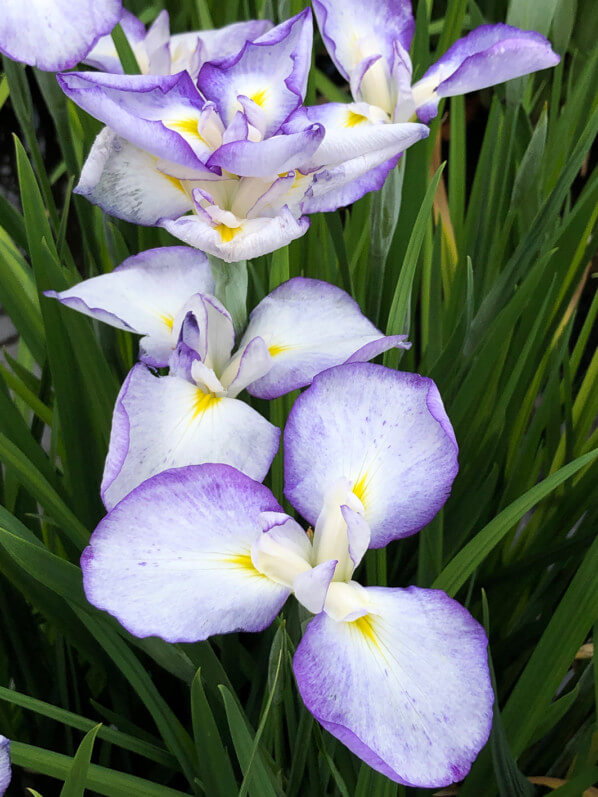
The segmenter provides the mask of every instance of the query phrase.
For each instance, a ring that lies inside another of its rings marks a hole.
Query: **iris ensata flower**
[[[268,253],[304,234],[310,223],[305,213],[339,207],[372,189],[367,177],[373,169],[428,134],[428,128],[417,123],[376,125],[366,134],[348,118],[329,117],[325,126],[297,112],[305,96],[313,35],[311,12],[307,10],[249,42],[231,58],[202,65],[196,84],[186,71],[170,76],[131,76],[100,73],[65,73],[58,79],[67,96],[107,125],[95,142],[83,170],[77,191],[110,213],[137,224],[161,225],[185,242],[227,261],[238,261]],[[374,117],[378,112],[363,103],[362,118]]]
[[[292,662],[299,690],[308,709],[325,728],[371,766],[401,784],[424,787],[445,786],[465,776],[490,732],[493,697],[488,671],[485,632],[464,608],[439,590],[363,587],[352,577],[366,550],[414,534],[429,522],[446,501],[458,469],[456,440],[435,384],[429,379],[361,362],[336,366],[320,374],[293,406],[285,432],[285,495],[315,530],[308,535],[281,507],[268,489],[228,466],[209,464],[171,470],[147,480],[122,500],[98,526],[81,558],[86,595],[92,604],[113,614],[132,634],[141,637],[156,635],[170,642],[190,642],[229,632],[262,630],[272,622],[291,593],[313,614]]]
[[[100,38],[111,31],[120,19],[122,12],[122,0],[45,0],[41,2],[28,2],[24,0],[3,0],[0,15],[0,51],[15,61],[20,61],[46,71],[55,71],[72,68],[86,56]]]
[[[134,53],[142,74],[166,75],[186,70],[195,78],[204,62],[219,58],[225,58],[237,52],[246,42],[257,38],[273,25],[269,20],[253,20],[235,23],[216,30],[206,30],[170,35],[169,13],[164,10],[160,12],[148,30],[138,18],[124,9],[120,23]],[[123,69],[115,46],[110,35],[100,39],[85,59],[85,63],[105,72],[122,73]]]
[[[0,734],[0,796],[6,792],[11,781],[12,774],[11,770],[10,749],[10,740]]]
[[[168,468],[210,462],[230,464],[260,482],[264,478],[278,449],[280,430],[237,397],[245,388],[253,397],[272,399],[309,384],[318,372],[346,361],[365,361],[392,347],[409,348],[404,335],[386,337],[362,314],[357,303],[341,289],[318,280],[295,278],[278,287],[255,307],[234,355],[234,327],[228,311],[212,294],[214,285],[206,255],[186,247],[165,247],[131,257],[111,273],[89,279],[61,293],[46,293],[72,308],[111,325],[143,335],[140,344],[140,364],[133,366],[116,400],[110,444],[102,484],[102,497],[108,509],[145,479]],[[157,377],[150,368],[170,367],[168,376]]]
[[[410,0],[313,0],[314,9],[324,43],[338,70],[349,83],[354,99],[375,105],[390,119],[400,123],[416,116],[426,124],[437,115],[440,99],[484,88],[558,64],[560,59],[553,51],[548,40],[537,32],[521,30],[505,24],[483,25],[457,41],[426,71],[421,79],[412,85],[412,64],[408,53],[415,27]]]

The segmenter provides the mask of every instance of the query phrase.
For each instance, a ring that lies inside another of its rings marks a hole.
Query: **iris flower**
[[[273,25],[269,20],[253,20],[235,23],[216,30],[206,30],[170,35],[169,14],[164,10],[160,12],[148,30],[138,18],[124,9],[120,23],[132,49],[143,74],[166,75],[187,70],[195,79],[202,64],[215,58],[225,58],[237,52],[246,42],[257,38]],[[100,39],[85,58],[85,63],[105,72],[122,73],[122,66],[111,36],[105,36]]]
[[[102,485],[102,497],[108,509],[149,476],[169,468],[212,461],[232,465],[260,482],[264,478],[278,449],[280,430],[237,397],[244,389],[257,398],[272,399],[309,384],[318,372],[346,361],[366,361],[392,347],[409,348],[404,335],[385,336],[363,316],[357,303],[342,290],[319,280],[296,278],[282,284],[257,305],[234,354],[234,328],[228,311],[212,294],[214,285],[206,255],[188,247],[168,247],[148,251],[130,258],[111,273],[89,279],[61,293],[47,292],[68,306],[116,327],[141,334],[140,360],[127,377],[116,401],[110,443]],[[159,377],[150,368],[170,367],[168,375]]]
[[[428,134],[428,128],[420,124],[375,124],[364,134],[352,117],[330,118],[326,126],[309,120],[299,111],[305,95],[313,35],[311,12],[307,10],[261,35],[228,59],[202,65],[196,83],[186,71],[169,76],[132,76],[101,73],[65,73],[58,77],[61,87],[72,100],[108,126],[97,136],[76,190],[111,214],[139,224],[160,225],[185,242],[229,262],[244,260],[273,251],[304,234],[310,224],[306,214],[347,204],[371,189],[367,178],[371,171]],[[364,104],[363,117],[379,113]]]
[[[294,404],[284,434],[285,496],[315,530],[309,534],[283,510],[268,488],[226,465],[207,464],[165,471],[138,486],[101,521],[82,556],[84,587],[90,603],[112,614],[137,637],[157,635],[170,642],[191,642],[234,631],[261,631],[272,622],[291,593],[313,615],[295,652],[293,667],[302,700],[321,725],[375,769],[401,784],[424,787],[444,786],[464,777],[490,733],[493,697],[488,670],[486,633],[466,610],[440,590],[363,587],[353,577],[365,551],[413,534],[429,523],[447,499],[458,468],[455,436],[436,387],[430,379],[366,363],[349,363],[321,372]]]
[[[547,39],[535,31],[524,31],[506,24],[482,25],[457,41],[427,70],[419,81],[412,85],[412,64],[408,53],[415,27],[410,0],[313,0],[314,9],[324,43],[338,70],[349,83],[354,100],[377,106],[389,121],[402,122],[417,116],[425,124],[437,115],[440,99],[481,89],[558,64],[560,59],[553,51]]]
[[[10,740],[0,734],[0,795],[4,794],[8,788],[12,778],[10,755]]]
[[[71,68],[83,60],[101,37],[109,33],[118,22],[123,12],[121,0],[44,0],[40,2],[29,2],[25,0],[3,0],[0,16],[0,51],[15,61],[20,61],[46,71],[55,71]]]

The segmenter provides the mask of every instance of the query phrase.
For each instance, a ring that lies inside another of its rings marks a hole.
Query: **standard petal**
[[[249,385],[256,381],[269,371],[272,366],[272,358],[264,341],[257,336],[251,340],[231,362],[222,375],[221,380],[227,390],[227,394],[232,397],[236,396]]]
[[[181,182],[158,169],[156,158],[120,137],[109,128],[104,128],[96,138],[83,169],[75,192],[85,197],[108,213],[135,224],[153,226],[162,218],[178,218],[193,208],[193,201],[182,187]]]
[[[10,741],[5,737],[0,735],[0,797],[6,792],[10,783],[12,775],[11,769],[10,750]]]
[[[293,582],[293,592],[298,601],[312,613],[317,614],[323,610],[328,590],[330,586],[337,564],[333,559],[319,564],[312,568],[303,572],[296,576]]]
[[[87,112],[107,125],[128,141],[158,158],[166,159],[186,167],[208,172],[197,152],[207,159],[212,152],[199,132],[198,126],[205,103],[188,73],[184,72],[171,76],[118,75],[104,73],[72,72],[59,75],[58,81],[65,94]]]
[[[63,0],[48,2],[24,2],[20,0],[3,0],[0,18],[0,51],[12,59],[52,72],[71,68],[84,58],[101,36],[109,33],[119,20],[122,13],[122,0]]]
[[[532,31],[525,31],[503,24],[481,26],[453,44],[449,49],[424,75],[412,88],[420,119],[427,122],[436,115],[439,98],[458,95],[495,85],[511,79],[554,66],[559,63],[560,57],[553,51],[549,41],[539,33]]]
[[[229,398],[219,398],[204,392],[194,384],[175,376],[155,377],[144,365],[137,365],[131,371],[121,390],[115,406],[109,451],[107,455],[101,493],[108,510],[136,486],[153,475],[170,468],[209,462],[229,464],[259,481],[265,477],[278,448],[280,431],[244,402]]]
[[[440,591],[411,588],[405,589],[370,588],[366,590],[372,611],[352,622],[337,622],[323,612],[310,622],[296,652],[293,664],[299,690],[306,706],[322,725],[373,768],[395,781],[410,786],[427,788],[447,786],[465,777],[473,761],[487,740],[491,729],[493,697],[487,662],[487,638],[483,629],[464,608]]]
[[[284,121],[301,103],[304,97],[311,58],[313,31],[311,11],[307,9],[267,32],[254,42],[247,42],[239,54],[227,60],[205,64],[200,71],[198,81],[199,90],[210,100],[215,102],[224,121],[228,125],[240,107],[238,97],[243,96],[252,100],[263,109],[267,120],[265,134],[269,136],[276,132]]]
[[[393,42],[397,39],[407,51],[412,39],[415,27],[410,0],[345,0],[341,3],[336,0],[313,0],[314,12],[326,47],[337,68],[346,80],[350,81],[352,72],[364,59],[377,55],[382,55],[390,70],[392,64]]]
[[[358,304],[344,291],[323,281],[298,277],[281,285],[259,303],[253,311],[240,348],[258,335],[265,341],[273,360],[271,369],[265,376],[249,386],[249,392],[256,397],[272,399],[309,384],[317,373],[341,363],[370,342],[384,339],[384,335],[362,314]]]
[[[198,215],[182,217],[176,220],[166,219],[160,224],[173,235],[188,244],[221,258],[226,262],[235,262],[255,258],[273,251],[304,235],[310,225],[307,217],[296,218],[286,207],[275,217],[263,217],[243,220],[237,228],[230,228],[219,225],[214,225],[206,218]]]
[[[347,478],[364,508],[364,516],[371,529],[371,548],[381,548],[393,540],[414,534],[430,522],[446,501],[458,469],[456,440],[437,388],[431,379],[366,363],[350,363],[333,368],[315,377],[312,386],[296,400],[285,429],[285,496],[310,524],[317,520],[328,491],[339,479]]]
[[[56,298],[64,304],[87,315],[116,327],[148,336],[144,343],[144,351],[155,367],[165,367],[176,341],[173,337],[173,326],[177,315],[190,296],[198,292],[214,293],[214,282],[207,258],[202,252],[181,246],[156,248],[128,258],[111,272],[84,281],[62,292],[47,291],[45,295]]]
[[[92,604],[111,613],[133,634],[139,637],[159,636],[170,642],[193,642],[213,635],[238,631],[259,631],[271,624],[290,592],[256,571],[251,562],[251,545],[260,534],[259,515],[265,511],[281,511],[269,489],[227,466],[209,464],[164,472],[145,482],[125,498],[100,522],[81,558],[86,596]]]

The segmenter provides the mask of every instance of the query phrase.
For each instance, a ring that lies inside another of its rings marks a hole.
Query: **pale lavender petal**
[[[379,154],[356,158],[347,163],[317,172],[313,177],[312,186],[307,192],[301,204],[301,208],[304,213],[331,212],[351,204],[361,198],[367,193],[380,190],[390,172],[397,166],[400,155],[392,156],[388,155],[388,159],[380,163]]]
[[[413,87],[420,118],[427,122],[436,112],[439,97],[455,96],[501,83],[511,79],[559,64],[560,58],[552,49],[549,41],[540,34],[533,31],[525,31],[503,24],[481,26],[453,44],[449,49],[424,75]]]
[[[123,74],[122,65],[111,35],[101,36],[84,60],[85,64],[96,68],[101,71]],[[145,26],[136,16],[124,8],[119,22],[134,51],[137,45],[145,39],[146,33]]]
[[[190,76],[184,72],[170,76],[117,75],[100,73],[72,73],[59,74],[58,81],[65,94],[87,112],[107,125],[126,140],[157,157],[172,161],[184,166],[207,171],[195,150],[206,149],[199,135],[185,137],[175,129],[176,125],[185,125],[190,120],[198,124],[204,104]]]
[[[0,51],[12,59],[52,72],[71,68],[84,58],[102,36],[109,33],[119,20],[122,13],[122,0],[53,0],[49,2],[27,2],[23,0],[3,0],[0,18]]]
[[[144,341],[144,352],[155,367],[165,367],[176,341],[173,337],[173,329],[176,317],[190,296],[198,292],[214,293],[214,282],[207,258],[202,252],[181,246],[177,247],[163,247],[146,251],[127,259],[111,272],[84,281],[62,292],[48,291],[45,294],[80,312],[116,327],[148,336]]]
[[[212,396],[184,379],[174,376],[156,377],[143,365],[137,365],[131,371],[121,390],[115,406],[109,451],[107,456],[101,492],[108,510],[139,484],[153,475],[170,468],[212,462],[228,464],[260,481],[265,477],[278,448],[280,431],[244,402],[231,398]]]
[[[271,624],[290,592],[257,572],[251,563],[251,545],[260,534],[259,515],[265,511],[281,511],[270,490],[230,467],[209,464],[167,471],[147,480],[120,502],[99,524],[81,558],[85,591],[88,599],[93,605],[114,615],[129,632],[140,637],[159,636],[170,642],[193,642],[213,635],[238,631],[259,631]]]
[[[407,350],[411,348],[411,344],[407,339],[407,335],[393,335],[384,337],[366,344],[353,354],[346,360],[347,363],[358,362],[366,362],[393,348]]]
[[[11,781],[12,774],[11,770],[10,749],[10,740],[5,737],[0,735],[0,797],[5,794]]]
[[[369,547],[371,538],[371,530],[367,522],[363,516],[346,505],[340,507],[342,515],[347,525],[348,548],[351,559],[355,568],[359,565],[365,553]]]
[[[296,400],[285,428],[285,496],[310,524],[315,524],[327,492],[339,479],[347,478],[365,510],[365,518],[372,531],[371,548],[381,548],[393,540],[414,534],[430,522],[446,501],[458,470],[457,449],[453,431],[435,384],[431,379],[366,363],[350,363],[330,369],[316,376],[311,387]]]
[[[410,786],[428,788],[447,786],[464,778],[489,735],[492,721],[493,690],[490,681],[487,658],[487,638],[483,629],[464,608],[439,590],[370,588],[366,590],[371,612],[352,622],[337,622],[323,612],[311,621],[296,651],[293,666],[300,693],[308,709],[323,726],[370,766],[394,781]]]
[[[251,314],[248,326],[240,345],[241,348],[256,336],[262,337],[269,349],[273,361],[271,369],[265,376],[249,386],[248,391],[256,397],[271,399],[308,385],[317,373],[345,361],[372,341],[386,340],[384,336],[362,313],[357,302],[341,289],[323,281],[298,277],[281,285],[258,304]]]
[[[255,101],[265,112],[268,123],[266,134],[270,135],[276,132],[284,121],[301,103],[304,97],[311,58],[313,31],[310,9],[304,11],[267,32],[255,41],[246,43],[240,53],[226,60],[204,64],[199,74],[198,83],[199,88],[206,98],[215,102],[226,125],[231,121],[239,106],[238,97],[242,95]]]
[[[222,375],[221,380],[223,384],[227,389],[227,394],[234,397],[269,371],[272,366],[272,358],[265,343],[262,338],[256,337],[251,340],[232,361]]]
[[[332,560],[317,565],[311,569],[304,572],[298,575],[293,582],[293,592],[298,601],[304,606],[313,614],[318,614],[323,610],[326,596],[336,568],[337,562]]]
[[[154,226],[161,218],[177,218],[192,209],[193,203],[178,180],[159,170],[156,158],[120,137],[109,128],[104,128],[97,137],[85,163],[75,193],[82,195],[108,213],[135,224]]]
[[[412,39],[415,27],[410,0],[345,0],[341,3],[336,0],[314,0],[313,4],[316,17],[325,45],[338,70],[350,82],[352,72],[364,59],[381,54],[390,68],[392,64],[393,42],[397,39],[407,51]]]

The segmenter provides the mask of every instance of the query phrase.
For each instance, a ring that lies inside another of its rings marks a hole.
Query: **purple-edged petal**
[[[25,2],[21,0],[3,0],[0,16],[0,51],[15,61],[20,61],[47,71],[57,71],[71,68],[84,58],[101,36],[109,33],[119,20],[122,13],[122,0],[55,0],[44,2]]]
[[[6,792],[10,783],[12,775],[11,769],[10,750],[10,740],[5,737],[0,735],[0,797]]]
[[[393,540],[414,534],[430,522],[446,501],[458,469],[456,440],[437,388],[431,379],[366,363],[350,363],[333,368],[315,377],[312,386],[297,399],[287,421],[284,441],[285,463],[285,496],[310,524],[317,520],[328,490],[340,479],[348,479],[365,510],[364,516],[371,529],[371,548],[381,548]]]
[[[267,178],[297,168],[302,168],[312,161],[324,137],[325,131],[321,125],[315,124],[300,132],[286,135],[276,135],[259,142],[238,140],[219,147],[207,162],[210,167],[216,166],[237,175]]]
[[[333,559],[319,564],[309,570],[307,570],[297,576],[293,582],[293,592],[298,601],[313,614],[318,614],[323,610],[327,595],[337,564]]]
[[[259,631],[271,624],[290,592],[257,572],[252,564],[250,553],[253,542],[260,535],[259,514],[265,511],[281,511],[270,490],[228,466],[209,464],[169,471],[146,481],[124,499],[98,525],[81,559],[86,596],[92,604],[111,613],[133,634],[139,637],[159,636],[170,642],[193,642],[213,635],[241,630]]]
[[[363,516],[347,505],[342,505],[340,509],[347,527],[348,546],[349,554],[355,568],[359,565],[365,553],[369,547],[371,538],[371,530],[367,522]]]
[[[315,375],[326,369],[339,364],[371,342],[386,338],[362,313],[357,302],[341,289],[323,281],[298,277],[281,285],[259,303],[252,313],[240,347],[258,335],[264,340],[272,357],[272,367],[264,377],[250,385],[249,392],[255,397],[272,399],[309,384]]]
[[[176,341],[175,319],[188,298],[197,292],[214,293],[214,283],[207,257],[201,252],[183,246],[152,249],[128,258],[113,271],[84,281],[62,292],[49,291],[45,294],[80,312],[116,327],[147,336],[141,345],[145,354],[156,367],[165,367]]]
[[[140,483],[157,473],[171,468],[212,462],[228,464],[259,481],[265,477],[278,448],[280,431],[244,402],[230,398],[213,396],[186,380],[175,376],[156,377],[143,365],[137,365],[131,371],[122,387],[115,406],[110,443],[101,490],[105,505],[109,509]]]
[[[100,38],[84,59],[84,63],[101,71],[122,74],[123,70],[117,51],[111,36],[107,35]],[[139,62],[139,46],[145,38],[146,34],[145,26],[136,16],[124,8],[119,22]]]
[[[405,589],[370,588],[366,590],[371,612],[352,622],[337,622],[323,612],[310,622],[295,654],[293,665],[298,687],[306,706],[323,726],[370,766],[395,781],[410,786],[427,788],[447,786],[465,777],[478,753],[487,741],[491,729],[493,697],[487,662],[487,639],[483,629],[464,608],[440,591],[411,588]]]
[[[559,63],[560,57],[553,51],[549,41],[539,33],[532,31],[525,31],[503,24],[481,26],[453,44],[449,49],[424,75],[412,88],[421,121],[428,121],[436,115],[439,98],[458,95],[495,85],[536,71],[554,66]]]
[[[366,344],[353,354],[346,360],[347,363],[358,362],[366,362],[393,348],[397,348],[407,350],[411,348],[411,343],[407,341],[407,335],[396,335],[384,337]]]
[[[186,167],[207,171],[197,153],[208,156],[211,151],[198,129],[204,104],[190,76],[184,72],[171,76],[118,75],[99,73],[73,73],[59,74],[58,81],[65,94],[87,112],[107,125],[128,141],[156,157],[172,161]]]
[[[309,226],[309,221],[306,217],[296,218],[286,207],[275,217],[263,217],[240,220],[238,227],[230,228],[213,224],[208,218],[198,215],[171,220],[165,220],[160,224],[173,235],[188,244],[221,258],[226,262],[235,262],[254,258],[271,252],[286,245],[306,232]]]
[[[266,136],[275,133],[283,122],[301,103],[305,95],[308,71],[310,66],[313,29],[310,9],[304,11],[267,32],[254,42],[247,42],[241,52],[226,60],[204,64],[198,76],[198,88],[208,99],[215,102],[224,121],[227,125],[240,107],[238,97],[243,96],[252,100],[263,109],[267,120]]]
[[[351,204],[361,198],[367,193],[381,189],[390,171],[397,166],[400,156],[388,156],[387,160],[380,162],[380,152],[372,155],[362,156],[344,164],[320,171],[313,176],[312,184],[301,204],[301,208],[304,213],[329,212]]]
[[[397,39],[407,51],[412,39],[415,27],[410,0],[345,0],[341,3],[336,0],[314,0],[313,4],[316,17],[326,48],[340,73],[349,81],[353,72],[363,60],[378,55],[382,56],[389,70],[392,64],[393,42]]]
[[[185,191],[180,181],[158,170],[156,158],[120,137],[109,128],[104,128],[96,138],[82,171],[75,193],[82,195],[108,213],[136,224],[154,226],[161,218],[177,218],[192,209],[193,201]]]

